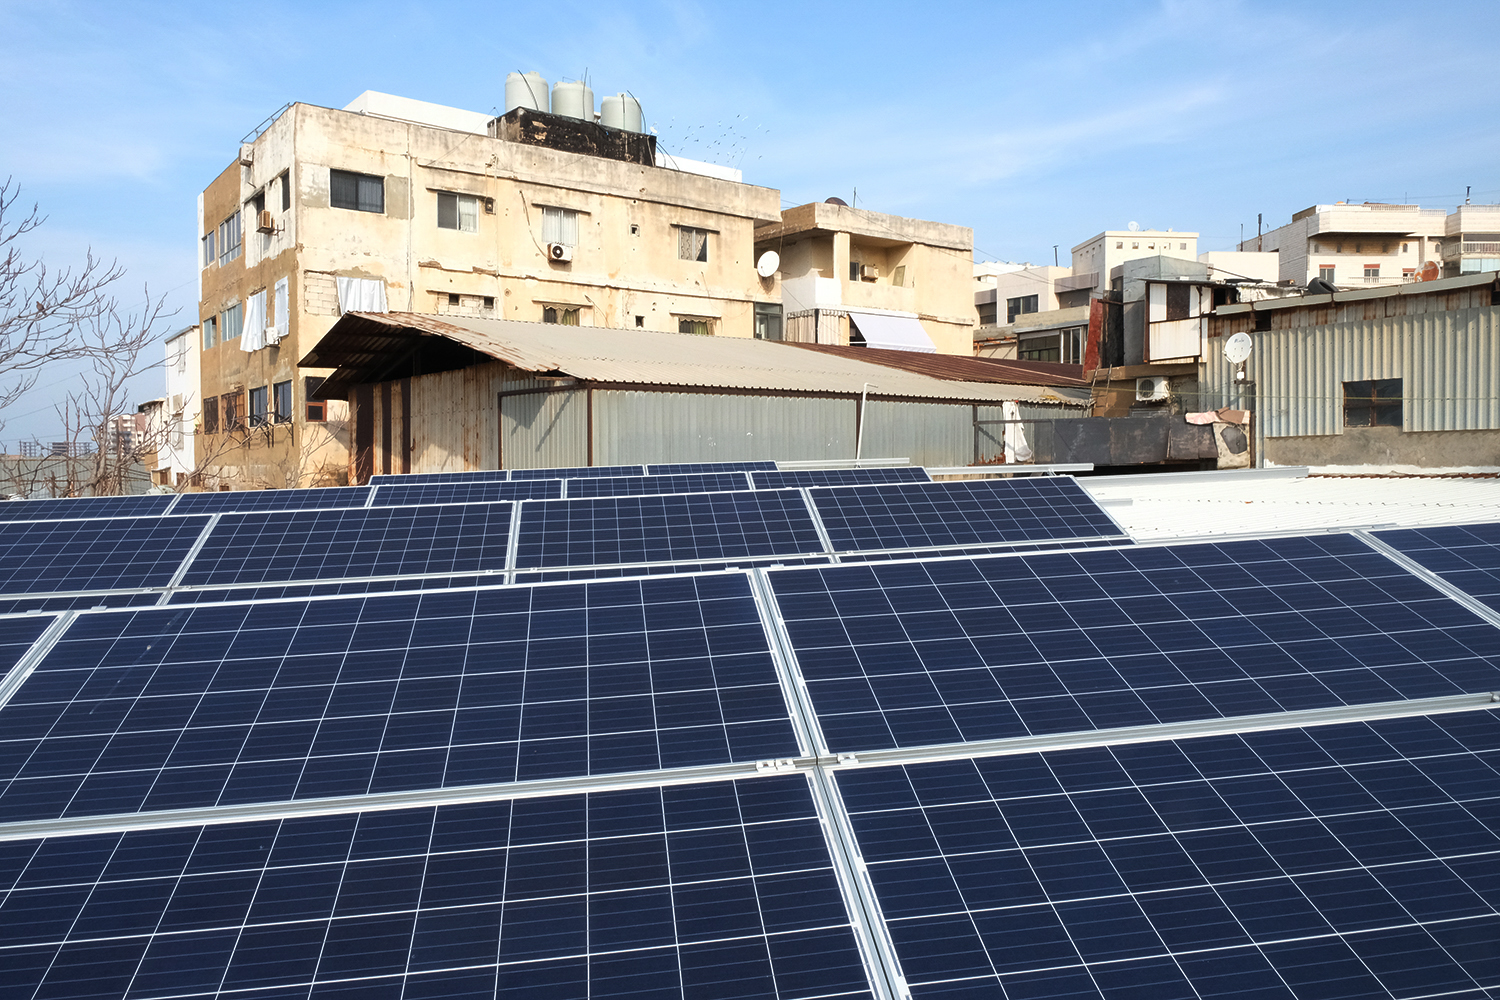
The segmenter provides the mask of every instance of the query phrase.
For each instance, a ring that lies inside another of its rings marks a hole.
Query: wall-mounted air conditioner
[[[862,280],[876,280],[879,276],[879,270],[878,266],[872,265],[861,265],[860,270],[860,276]]]
[[[273,234],[277,231],[273,214],[270,210],[261,210],[258,215],[257,228],[257,232],[264,234]]]
[[[560,243],[549,243],[547,247],[547,253],[550,260],[556,262],[571,262],[573,254],[573,248],[568,245]]]
[[[1136,394],[1136,402],[1153,402],[1167,400],[1169,393],[1169,386],[1168,379],[1164,376],[1150,376],[1137,379]]]

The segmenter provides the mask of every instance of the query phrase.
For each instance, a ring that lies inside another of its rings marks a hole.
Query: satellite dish
[[[1231,363],[1236,364],[1244,362],[1249,356],[1253,347],[1253,341],[1249,334],[1241,332],[1233,335],[1226,340],[1223,349],[1224,358]]]
[[[826,204],[848,207],[848,203],[836,196],[825,199]]]
[[[1141,227],[1139,223],[1135,221],[1128,222],[1128,230],[1132,232],[1139,232]]]
[[[775,274],[780,264],[779,254],[774,251],[767,251],[760,256],[756,265],[757,274],[763,278],[768,278]]]

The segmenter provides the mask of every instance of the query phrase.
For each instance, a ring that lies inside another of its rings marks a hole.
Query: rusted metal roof
[[[1082,366],[1045,362],[1020,361],[856,347],[799,343],[792,346],[920,374],[943,380],[1041,386],[1087,388],[1090,384],[1082,375]]]
[[[1009,400],[1078,405],[1087,404],[1088,392],[1079,387],[1013,383],[997,379],[936,378],[918,371],[892,368],[836,353],[801,351],[790,345],[742,338],[543,324],[478,318],[407,313],[350,313],[341,318],[299,364],[305,367],[337,369],[318,394],[331,398],[345,394],[349,386],[411,375],[401,367],[433,336],[536,375],[603,383],[769,391],[859,394],[868,382],[875,385],[871,397],[989,402]]]

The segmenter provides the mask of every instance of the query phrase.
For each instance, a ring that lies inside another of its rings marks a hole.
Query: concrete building
[[[755,231],[755,257],[774,251],[779,257],[781,301],[784,311],[782,338],[795,342],[870,346],[971,355],[974,324],[972,230],[965,227],[907,218],[825,202],[808,204],[785,210],[778,221]]]
[[[1462,205],[1446,217],[1444,229],[1445,237],[1442,246],[1442,276],[1449,277],[1479,272],[1500,271],[1500,205]]]
[[[1160,256],[1189,261],[1197,260],[1198,233],[1153,230],[1104,231],[1072,248],[1072,277],[1064,284],[1063,291],[1073,294],[1058,303],[1063,307],[1085,305],[1089,296],[1097,297],[1114,287],[1113,281],[1118,277],[1116,269],[1128,261]]]
[[[165,393],[162,397],[141,406],[140,411],[146,415],[146,443],[155,460],[147,465],[153,484],[178,488],[186,487],[197,472],[196,438],[201,418],[200,327],[195,324],[171,334],[164,342]]]
[[[1490,272],[1434,281],[1217,305],[1209,317],[1199,377],[1204,410],[1225,406],[1252,411],[1255,464],[1500,471],[1500,278]],[[1253,347],[1242,371],[1223,357],[1224,341],[1239,332],[1252,338]]]
[[[206,485],[283,486],[333,484],[348,478],[347,403],[315,395],[322,372],[297,367],[343,312],[397,310],[547,323],[752,337],[759,317],[776,318],[782,297],[777,280],[756,275],[754,231],[781,218],[778,192],[716,176],[654,166],[655,137],[519,108],[500,118],[367,91],[342,111],[294,103],[251,137],[199,198],[202,421],[195,456]],[[390,372],[409,370],[408,358],[383,358]]]
[[[1427,210],[1415,205],[1368,203],[1357,205],[1340,203],[1314,205],[1295,214],[1289,223],[1239,244],[1239,250],[1279,254],[1279,279],[1303,287],[1317,277],[1338,287],[1397,284],[1413,280],[1425,263],[1442,259],[1445,236],[1445,214],[1440,210]]]

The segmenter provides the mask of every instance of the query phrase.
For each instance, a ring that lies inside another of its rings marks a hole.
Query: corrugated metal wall
[[[973,406],[966,404],[960,405],[936,403],[898,402],[870,400],[867,405],[861,456],[868,458],[907,457],[914,464],[934,467],[966,465],[972,461],[974,448]]]
[[[502,431],[501,453],[502,467],[507,469],[580,467],[589,465],[588,442],[588,403],[586,389],[550,391],[506,396],[500,400]],[[557,388],[556,381],[510,378],[495,387],[497,391],[513,392],[533,388]],[[492,392],[490,406],[494,406],[496,393]],[[594,464],[601,464],[596,455]]]
[[[854,456],[855,401],[843,399],[596,389],[594,401],[596,435],[594,465],[688,462],[848,459]]]
[[[1223,337],[1209,337],[1202,383],[1206,408],[1234,406],[1255,409],[1257,438],[1340,434],[1343,428],[1343,381],[1403,378],[1403,430],[1432,431],[1500,429],[1500,309],[1475,308],[1253,333],[1255,347],[1246,365],[1246,377],[1256,385],[1254,399],[1234,385],[1233,367],[1222,358]]]

